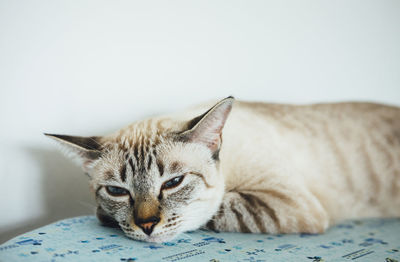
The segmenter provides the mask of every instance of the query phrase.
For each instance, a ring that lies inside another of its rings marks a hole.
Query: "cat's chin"
[[[141,241],[146,242],[158,243],[162,243],[170,241],[174,239],[178,234],[164,234],[166,235],[149,236],[145,236],[138,238],[132,237],[128,235],[127,236],[132,239]]]
[[[143,234],[144,235],[132,235],[128,233],[125,233],[126,237],[127,237],[134,240],[146,242],[160,243],[167,242],[173,240],[177,235],[178,237],[179,233],[170,233],[161,235],[151,236],[153,235],[148,236]]]
[[[178,234],[168,234],[170,235],[160,236],[156,236],[154,237],[150,236],[146,239],[143,241],[157,243],[162,243],[170,241],[174,239],[177,235]]]

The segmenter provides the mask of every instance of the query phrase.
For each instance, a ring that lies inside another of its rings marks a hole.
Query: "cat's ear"
[[[65,152],[80,164],[85,171],[89,171],[91,163],[97,159],[101,157],[102,151],[101,137],[87,137],[73,136],[63,135],[49,134],[45,133],[45,135],[57,141],[61,145]]]
[[[180,134],[180,138],[184,141],[196,143],[200,143],[205,145],[214,153],[218,153],[222,141],[221,137],[223,128],[230,112],[234,101],[234,98],[230,96],[222,100],[215,105],[205,113],[195,118],[188,122],[186,127],[186,131]]]

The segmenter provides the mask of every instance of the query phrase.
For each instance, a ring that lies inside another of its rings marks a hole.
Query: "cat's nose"
[[[142,228],[143,231],[148,235],[150,235],[152,232],[156,224],[159,223],[160,219],[159,217],[153,216],[152,217],[145,219],[143,219],[139,218],[135,219],[136,226],[137,225]]]

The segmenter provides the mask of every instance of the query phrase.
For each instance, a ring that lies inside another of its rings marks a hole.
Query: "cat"
[[[90,186],[96,198],[98,219],[105,225],[120,227],[128,237],[138,240],[153,242],[164,242],[172,239],[181,233],[203,227],[218,231],[264,233],[322,233],[330,226],[344,219],[364,217],[395,217],[400,215],[400,108],[372,103],[343,103],[300,105],[287,105],[234,101],[234,97],[228,97],[213,105],[203,105],[178,114],[151,118],[136,122],[108,136],[83,137],[49,134],[45,134],[61,143],[78,161],[90,178]]]

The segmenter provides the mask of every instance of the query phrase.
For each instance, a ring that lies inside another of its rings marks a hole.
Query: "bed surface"
[[[0,261],[4,262],[13,261],[122,261],[208,261],[212,262],[223,261],[400,261],[400,219],[375,219],[347,221],[329,229],[326,234],[318,235],[299,234],[289,235],[245,234],[235,233],[220,233],[200,230],[182,234],[172,241],[160,244],[140,242],[126,238],[120,229],[101,227],[94,216],[84,216],[63,220],[26,233],[8,241],[0,246]]]

